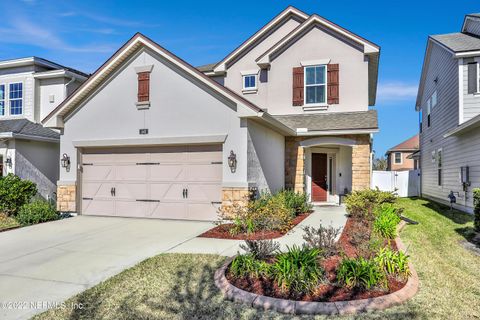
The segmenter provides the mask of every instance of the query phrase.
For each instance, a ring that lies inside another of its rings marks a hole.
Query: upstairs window
[[[10,110],[10,114],[13,115],[21,115],[23,112],[23,84],[21,83],[11,83],[9,86],[9,92]]]
[[[397,164],[402,164],[402,153],[400,152],[395,152],[394,155],[394,163]]]
[[[327,78],[326,80],[327,69],[326,65],[318,65],[314,66],[309,66],[305,67],[305,82],[305,95],[304,93],[305,100],[305,104],[326,104],[326,100]]]
[[[423,127],[422,129],[423,125],[423,114],[422,110],[420,110],[419,115],[419,132],[422,133]]]
[[[247,75],[243,75],[243,90],[256,90],[257,88],[257,75],[255,74],[249,74]]]
[[[442,149],[438,149],[437,154],[437,180],[438,186],[442,186]]]
[[[467,65],[468,71],[467,76],[468,74],[468,78],[467,89],[468,94],[474,94],[479,92],[479,67],[477,62],[473,62],[475,63],[470,63]]]
[[[4,116],[5,114],[5,85],[0,85],[0,116]]]
[[[432,101],[431,96],[427,101],[427,127],[430,127],[431,123],[431,115]]]

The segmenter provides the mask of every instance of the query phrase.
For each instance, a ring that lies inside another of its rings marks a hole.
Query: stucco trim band
[[[329,302],[314,302],[287,300],[264,296],[245,291],[230,284],[225,275],[227,269],[234,257],[227,259],[224,265],[215,272],[214,280],[216,285],[224,295],[225,299],[246,304],[246,305],[260,309],[267,310],[273,310],[281,313],[292,314],[312,314],[335,315],[357,314],[374,310],[383,310],[393,306],[401,304],[411,298],[418,292],[419,282],[418,276],[412,264],[409,263],[411,274],[405,286],[401,289],[397,291],[386,295],[373,298],[347,301]],[[405,246],[398,236],[395,240],[399,250],[406,252]],[[401,230],[406,223],[402,221],[397,230]]]
[[[89,140],[78,140],[72,142],[74,147],[98,147],[121,146],[130,146],[153,145],[164,145],[187,144],[203,144],[220,143],[224,143],[228,135],[225,134],[223,135],[195,136],[164,137],[154,138],[146,138],[124,139],[111,139]]]

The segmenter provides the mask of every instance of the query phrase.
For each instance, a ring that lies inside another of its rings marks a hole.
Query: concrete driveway
[[[181,221],[79,216],[67,219],[0,233],[0,319],[25,319],[52,306],[52,303],[59,303],[92,286],[147,258],[163,252],[172,251],[177,247],[212,227],[212,223],[202,222]]]

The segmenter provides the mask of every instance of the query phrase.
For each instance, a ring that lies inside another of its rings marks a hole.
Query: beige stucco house
[[[336,203],[343,193],[370,187],[372,133],[378,131],[377,112],[368,108],[375,104],[380,47],[373,43],[315,14],[311,15],[289,6],[219,62],[196,68],[185,62],[142,34],[136,34],[109,59],[81,86],[42,121],[46,126],[62,130],[60,153],[68,155],[69,165],[61,169],[58,183],[59,209],[89,215],[103,215],[204,220],[216,220],[218,208],[243,200],[254,190],[274,191],[289,187],[310,194],[311,201]]]

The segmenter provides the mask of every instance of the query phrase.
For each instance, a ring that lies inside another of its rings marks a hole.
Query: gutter
[[[16,139],[29,140],[45,142],[54,142],[59,143],[60,139],[46,137],[34,136],[30,135],[20,134],[9,132],[3,132],[5,133],[0,133],[0,141],[12,139]]]

